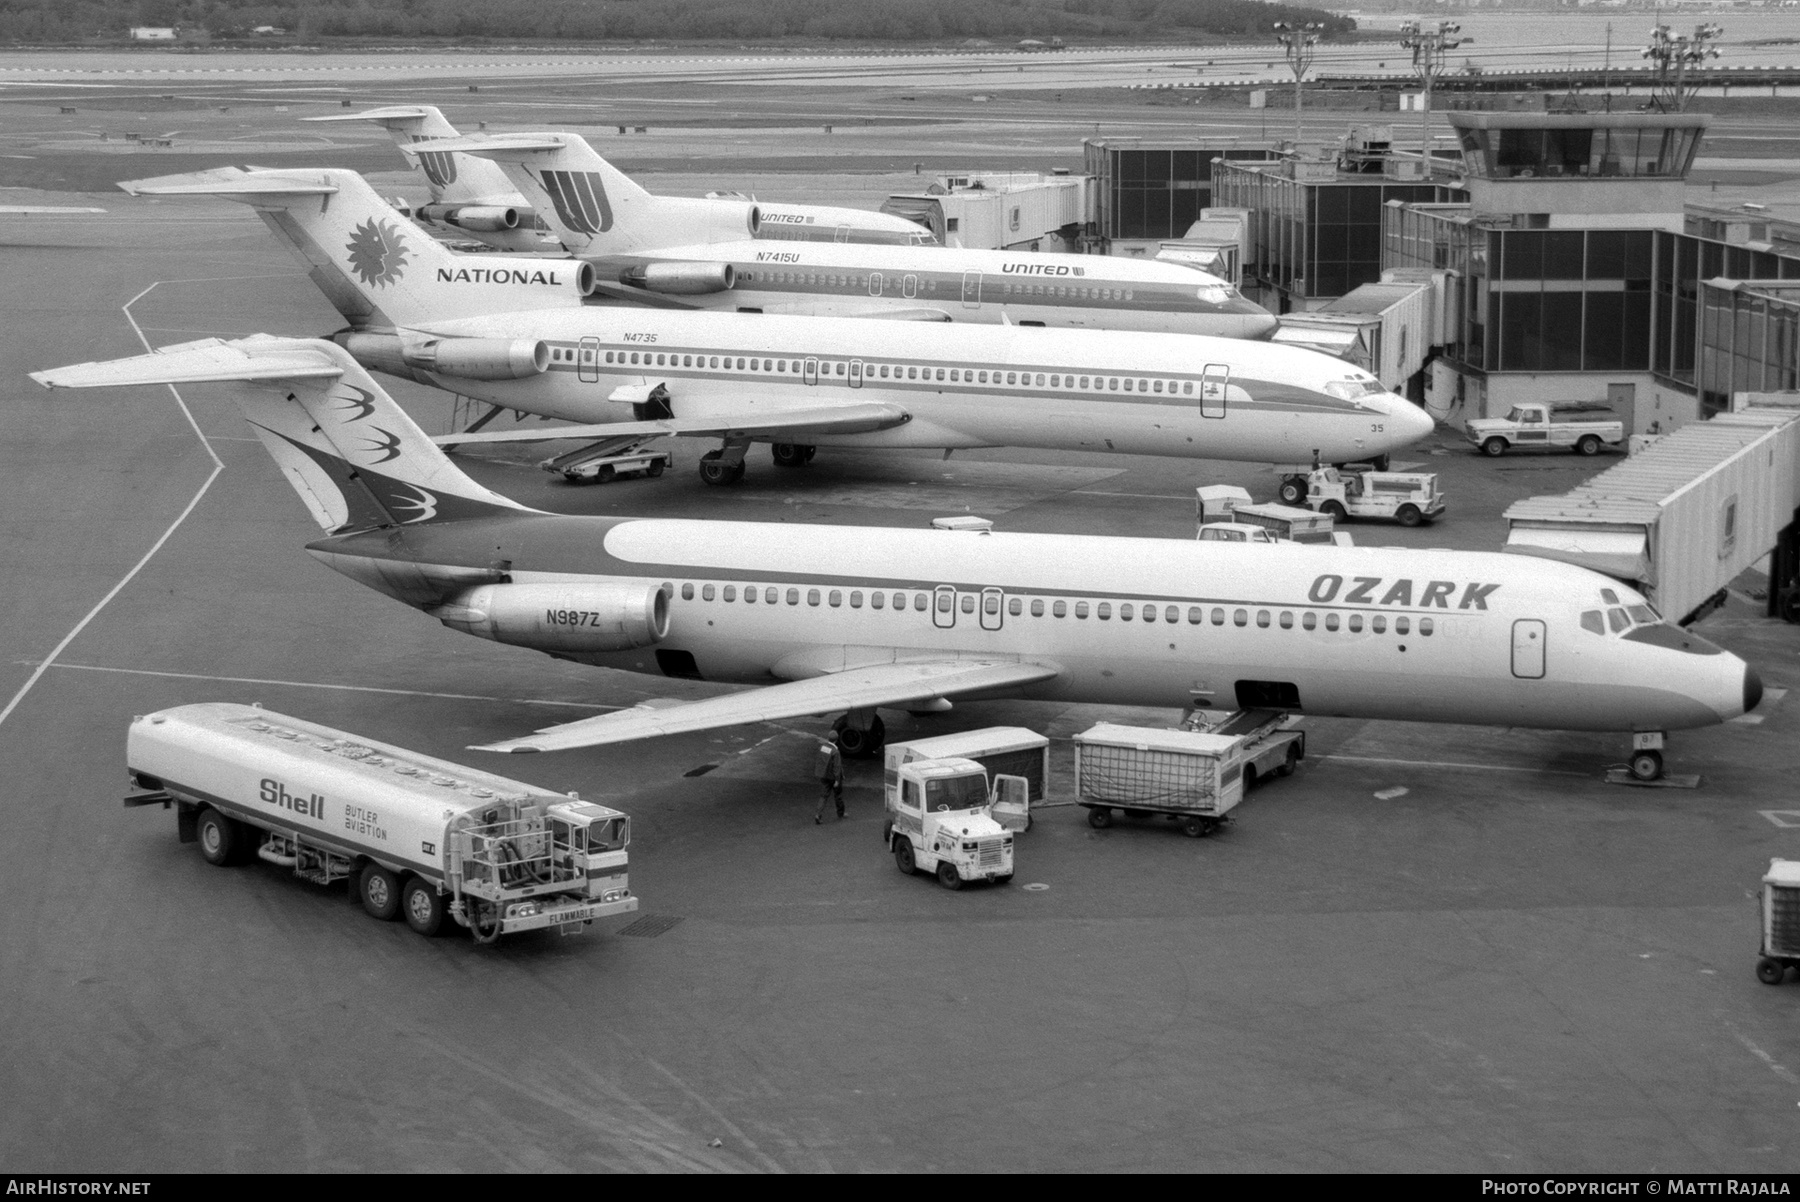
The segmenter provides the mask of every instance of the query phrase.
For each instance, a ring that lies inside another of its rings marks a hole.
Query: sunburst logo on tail
[[[347,247],[350,267],[365,285],[381,287],[397,281],[409,257],[406,243],[399,230],[392,223],[371,218],[355,228]]]

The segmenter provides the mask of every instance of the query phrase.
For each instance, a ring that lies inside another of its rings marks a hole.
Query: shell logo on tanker
[[[1346,590],[1346,577],[1327,573],[1315,578],[1308,592],[1309,600],[1317,605],[1336,601],[1346,604],[1393,605],[1413,607],[1486,611],[1488,598],[1500,585],[1469,582],[1462,586],[1460,599],[1452,604],[1459,587],[1458,582],[1438,580],[1426,581],[1416,588],[1413,579],[1402,578],[1391,581],[1377,577],[1350,576]]]

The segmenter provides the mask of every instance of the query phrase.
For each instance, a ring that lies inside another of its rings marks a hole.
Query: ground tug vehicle
[[[1023,777],[1028,785],[1024,796],[1015,798],[1010,790],[998,792],[990,808],[990,816],[1006,830],[1020,834],[1032,827],[1031,807],[1044,803],[1049,772],[1049,739],[1033,731],[1018,727],[992,727],[886,745],[884,760],[884,797],[891,813],[901,765],[919,760],[954,757],[973,760],[998,779],[1002,775]]]
[[[1230,814],[1260,777],[1290,775],[1304,756],[1305,731],[1293,728],[1298,719],[1272,710],[1195,711],[1188,729],[1173,730],[1100,723],[1075,736],[1077,803],[1088,810],[1088,823],[1097,830],[1112,826],[1114,809],[1134,819],[1159,813],[1175,821],[1187,837],[1205,837],[1230,820]]]
[[[976,761],[956,756],[899,763],[886,794],[887,817],[882,835],[901,872],[911,875],[921,871],[934,874],[947,889],[958,890],[970,881],[987,880],[1001,885],[1011,880],[1014,870],[1014,836],[992,817],[992,807],[998,804],[1016,808],[1025,806],[1030,786],[1024,777],[997,774],[990,789],[987,771]]]
[[[1603,446],[1618,446],[1625,441],[1624,423],[1609,416],[1605,419],[1568,417],[1569,413],[1593,409],[1586,406],[1558,406],[1537,402],[1515,404],[1504,418],[1472,418],[1465,422],[1465,436],[1487,456],[1498,457],[1512,448],[1524,449],[1562,447],[1584,456],[1596,455]]]
[[[629,819],[616,810],[255,707],[201,702],[133,718],[127,741],[127,770],[138,791],[125,798],[125,806],[176,806],[180,841],[197,841],[207,862],[223,866],[258,857],[323,886],[343,879],[369,915],[386,921],[400,916],[421,935],[436,935],[448,920],[470,930],[477,943],[491,943],[506,934],[553,927],[563,934],[581,933],[594,920],[637,910],[628,879]]]
[[[1325,466],[1312,470],[1306,478],[1305,505],[1338,521],[1347,517],[1368,518],[1390,518],[1405,526],[1414,527],[1441,516],[1448,508],[1435,473],[1395,472]]]

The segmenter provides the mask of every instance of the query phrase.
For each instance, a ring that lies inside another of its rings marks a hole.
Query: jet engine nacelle
[[[629,269],[621,275],[621,282],[653,292],[683,295],[713,293],[731,290],[736,282],[736,270],[730,263],[713,263],[695,262],[687,263],[666,262],[647,264]]]
[[[505,583],[477,586],[428,612],[451,628],[502,643],[555,652],[598,652],[621,651],[655,644],[667,636],[669,624],[668,596],[659,586],[574,583]]]
[[[502,232],[518,228],[521,222],[520,211],[514,206],[428,204],[420,208],[417,215],[423,219],[474,232]]]
[[[450,338],[410,344],[397,335],[353,332],[338,334],[335,339],[363,366],[431,385],[431,375],[448,376],[472,380],[520,380],[546,372],[549,362],[549,347],[541,340],[520,339]]]

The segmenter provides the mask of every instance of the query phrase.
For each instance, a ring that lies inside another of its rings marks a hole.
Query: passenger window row
[[[1194,382],[1190,380],[1075,375],[875,363],[866,364],[863,378],[1044,387],[1085,391],[1119,391],[1194,396]],[[646,367],[661,366],[787,374],[799,374],[804,370],[801,359],[692,355],[664,352],[606,351],[604,363]],[[820,375],[846,376],[845,362],[822,361],[817,368]],[[573,352],[553,352],[553,358],[573,359]]]
[[[1295,611],[1220,607],[1161,605],[1155,603],[1064,601],[1013,597],[1006,599],[1008,615],[1037,617],[1113,620],[1153,623],[1202,625],[1246,627],[1293,629],[1296,625]],[[819,606],[861,608],[907,610],[907,591],[807,589],[746,585],[741,587],[743,603],[800,605]],[[1301,611],[1296,624],[1305,631],[1388,633],[1390,615],[1328,612]],[[683,600],[738,602],[740,586],[684,583],[679,591]],[[1392,633],[1406,636],[1413,631],[1415,619],[1408,614],[1391,617]],[[923,613],[932,607],[931,593],[912,593],[911,610]],[[977,594],[958,593],[960,612],[974,614]],[[1423,616],[1416,618],[1417,633],[1429,637],[1435,630],[1434,618]],[[983,593],[983,609],[990,615],[998,612],[999,594]],[[937,592],[937,609],[945,614],[951,611],[953,593]]]
[[[746,284],[759,283],[794,287],[868,289],[873,296],[889,290],[886,285],[899,284],[903,277],[897,274],[884,278],[880,275],[853,274],[826,272],[773,271],[757,269],[740,271],[739,276]],[[1002,296],[1107,302],[1127,302],[1134,299],[1134,289],[1049,283],[1004,281],[1000,284]],[[919,293],[935,293],[939,279],[927,275],[917,277]],[[963,282],[958,279],[945,279],[946,291],[959,290]]]

